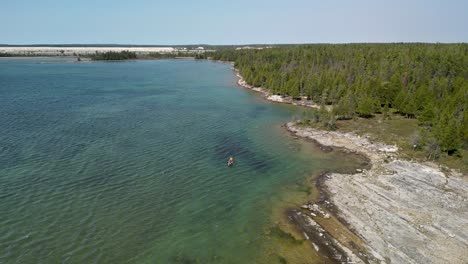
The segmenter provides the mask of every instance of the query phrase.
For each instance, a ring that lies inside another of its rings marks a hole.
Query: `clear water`
[[[74,63],[66,59],[35,58],[31,59],[0,59],[0,263],[251,263],[257,259],[264,242],[262,232],[271,220],[271,210],[284,186],[291,185],[316,172],[338,167],[338,154],[325,154],[288,136],[279,125],[302,114],[303,109],[273,104],[238,86],[230,65],[204,61],[141,61],[114,63]],[[236,165],[229,169],[225,163],[229,155],[235,155]]]

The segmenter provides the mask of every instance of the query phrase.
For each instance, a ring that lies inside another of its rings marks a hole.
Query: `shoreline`
[[[69,59],[76,59],[76,61],[79,57],[82,61],[78,61],[81,62],[103,62],[101,61],[108,62],[119,62],[140,61],[161,60],[196,60],[195,57],[178,57],[162,58],[158,58],[146,57],[133,59],[117,60],[92,60],[92,59],[88,57],[74,56],[46,56],[40,55],[38,56],[0,56],[0,59],[43,59],[48,58]]]
[[[465,252],[468,245],[468,181],[463,174],[452,170],[447,171],[433,163],[408,161],[399,156],[398,147],[371,141],[354,133],[319,130],[309,127],[300,127],[295,123],[289,123],[284,127],[293,135],[300,138],[313,140],[324,149],[336,148],[347,153],[360,154],[369,160],[369,168],[357,169],[355,173],[324,172],[315,181],[321,198],[317,201],[309,201],[300,208],[289,208],[286,213],[288,218],[303,234],[306,240],[311,242],[315,250],[337,261],[363,263],[468,263],[468,256]],[[321,107],[313,102],[309,104],[269,93],[265,88],[250,86],[231,62],[238,81],[238,85],[259,93],[265,99],[274,102],[314,108]],[[331,231],[319,224],[330,217],[328,213],[332,215],[343,227],[357,236],[364,243],[363,248],[330,235]]]
[[[226,63],[231,63],[233,71],[238,79],[237,84],[243,87],[254,91],[258,93],[267,100],[278,103],[292,104],[292,105],[311,108],[320,109],[320,105],[310,100],[307,100],[307,97],[301,97],[301,100],[296,100],[291,97],[287,97],[280,95],[275,94],[271,94],[268,90],[262,87],[255,87],[248,84],[240,73],[239,70],[234,67],[234,63],[230,62]],[[327,106],[327,110],[331,110],[329,106]]]
[[[465,252],[468,242],[468,182],[462,174],[454,171],[444,172],[434,164],[413,162],[399,158],[397,147],[369,141],[366,137],[361,137],[353,133],[319,130],[308,127],[300,127],[293,123],[288,123],[285,128],[295,136],[311,139],[324,146],[344,149],[344,151],[361,154],[368,158],[371,165],[370,169],[358,169],[354,174],[325,173],[317,179],[317,188],[335,210],[330,210],[341,223],[362,239],[365,244],[367,254],[360,253],[358,262],[381,263],[466,263],[468,256]],[[322,209],[318,205],[309,203],[302,206],[303,212],[295,215],[312,219],[316,217],[304,216],[304,212],[311,212],[315,214]],[[356,262],[357,255],[351,255],[352,261]],[[308,228],[303,223],[301,229]],[[311,226],[317,225],[309,220]]]

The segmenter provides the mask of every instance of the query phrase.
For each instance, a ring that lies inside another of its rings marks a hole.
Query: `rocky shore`
[[[313,140],[325,149],[338,148],[342,151],[363,155],[369,159],[370,167],[358,169],[352,174],[325,173],[316,181],[322,197],[318,204],[312,202],[286,212],[290,221],[298,227],[305,237],[321,255],[333,262],[340,263],[444,263],[468,264],[468,177],[450,169],[441,167],[429,162],[421,163],[405,160],[399,157],[397,146],[370,141],[368,137],[362,137],[356,134],[320,130],[309,127],[302,127],[295,123],[287,123],[286,129],[296,136]],[[238,78],[239,85],[257,92],[270,101],[320,109],[320,106],[304,98],[299,101],[292,98],[272,94],[265,88],[248,85],[237,69],[233,68]],[[339,238],[331,236],[331,232],[319,224],[318,220],[326,221],[331,215],[345,226],[364,243],[364,248],[352,243],[340,243]]]
[[[318,109],[320,109],[320,105],[319,105],[314,102],[310,100],[307,100],[307,97],[301,97],[301,100],[296,100],[291,97],[281,96],[283,95],[271,94],[267,89],[260,87],[255,87],[247,83],[237,69],[233,68],[238,78],[238,85],[249,89],[259,93],[259,94],[267,100],[275,102],[282,103],[290,104],[298,106],[307,107]]]
[[[338,218],[364,242],[366,252],[356,254],[335,240],[324,235],[311,239],[315,248],[319,244],[327,246],[326,250],[334,252],[336,262],[350,261],[356,263],[468,263],[468,179],[462,174],[442,168],[430,163],[417,163],[399,158],[398,147],[372,142],[367,138],[351,133],[318,130],[310,127],[302,127],[294,123],[287,123],[287,129],[296,136],[311,139],[324,146],[341,148],[345,151],[365,155],[369,160],[372,167],[359,169],[353,174],[343,174],[331,173],[323,175],[319,188],[325,193]],[[318,204],[305,204],[302,209],[295,210],[290,215],[304,232],[307,240],[314,234],[327,234],[327,230],[319,226],[313,219],[317,217],[327,217]]]

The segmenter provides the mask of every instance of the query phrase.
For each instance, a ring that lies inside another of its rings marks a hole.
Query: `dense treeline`
[[[142,58],[147,59],[172,59],[176,58],[182,54],[178,53],[162,53],[152,52],[145,55],[141,56]]]
[[[0,52],[0,57],[13,57],[16,55],[9,53]]]
[[[235,66],[250,84],[267,88],[273,93],[299,98],[303,96],[323,104],[333,105],[331,118],[349,119],[358,116],[370,118],[377,113],[388,114],[393,111],[409,118],[417,118],[421,126],[420,143],[428,147],[430,155],[442,151],[451,154],[468,146],[468,118],[466,110],[468,106],[468,44],[414,44],[358,44],[330,45],[324,44],[268,48],[261,50],[244,50],[224,49],[210,55],[216,60],[235,61]]]
[[[37,55],[30,53],[12,53],[0,52],[0,57],[38,57],[42,55]]]
[[[104,53],[97,52],[91,56],[91,59],[94,60],[110,60],[108,61],[115,60],[123,60],[136,59],[137,57],[135,52],[126,51],[116,52],[111,51],[107,52],[102,52]]]

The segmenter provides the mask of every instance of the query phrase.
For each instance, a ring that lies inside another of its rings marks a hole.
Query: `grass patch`
[[[388,118],[381,114],[377,114],[374,118],[357,118],[350,120],[338,120],[336,124],[338,131],[347,132],[354,132],[363,136],[368,135],[372,141],[382,142],[391,145],[397,145],[400,150],[399,152],[402,157],[406,159],[415,159],[419,161],[428,161],[427,154],[422,148],[416,147],[416,149],[412,143],[412,139],[419,133],[420,129],[417,119],[409,119],[397,114],[393,114]],[[468,173],[468,151],[463,149],[458,152],[458,155],[447,155],[446,153],[442,153],[440,157],[434,161],[440,164],[460,171],[465,174]]]

